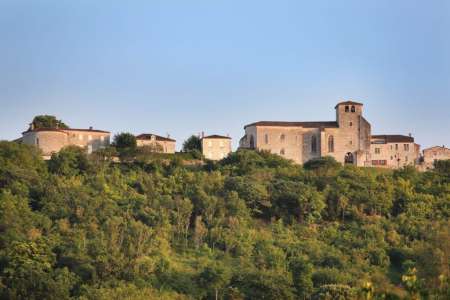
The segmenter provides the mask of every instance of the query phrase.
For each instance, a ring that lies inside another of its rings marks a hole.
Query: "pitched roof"
[[[414,142],[414,138],[410,136],[400,135],[373,135],[372,134],[371,139],[377,139],[382,140],[386,143],[412,143]]]
[[[337,128],[339,127],[337,122],[333,121],[317,122],[295,122],[273,121],[260,121],[258,122],[252,123],[245,126],[244,125],[244,129],[251,126],[261,126],[282,127],[293,127],[314,128]]]
[[[158,136],[160,135],[145,133],[147,134],[141,134],[137,136],[136,137],[137,140],[151,140],[152,138],[153,135],[157,141],[165,141],[176,142],[176,140],[166,137]]]
[[[352,101],[346,101],[338,103],[335,107],[336,108],[341,105],[356,105],[363,106],[363,103],[356,102]]]
[[[201,138],[203,139],[232,139],[228,136],[214,135],[208,135],[210,136],[205,136]]]
[[[29,132],[33,132],[52,131],[57,131],[61,132],[70,131],[78,131],[89,132],[106,133],[110,133],[111,132],[107,131],[92,129],[80,129],[70,128],[66,129],[58,128],[37,128],[33,129],[29,129],[26,131],[21,134],[23,134]]]

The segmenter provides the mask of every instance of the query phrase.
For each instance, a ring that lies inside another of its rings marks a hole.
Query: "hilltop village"
[[[361,167],[371,167],[396,169],[408,166],[414,166],[421,170],[432,169],[434,161],[450,159],[450,150],[444,146],[437,146],[426,149],[421,153],[420,146],[411,135],[390,134],[376,135],[372,134],[372,124],[363,117],[363,104],[352,101],[339,102],[335,107],[337,120],[331,121],[307,122],[259,121],[244,126],[245,133],[239,142],[239,149],[246,149],[271,152],[293,161],[298,164],[303,164],[312,159],[330,156],[342,164],[350,164]],[[85,129],[76,129],[58,125],[48,128],[31,123],[29,128],[16,142],[37,146],[41,149],[44,158],[48,159],[64,147],[71,145],[82,147],[89,153],[108,147],[111,143],[111,135],[109,131],[99,130],[91,128]],[[232,151],[232,142],[229,136],[215,134],[206,136],[202,133],[199,137],[201,153],[206,160],[220,160],[228,156]],[[175,154],[176,149],[176,140],[151,133],[144,133],[135,136],[137,147],[147,146],[157,153]]]

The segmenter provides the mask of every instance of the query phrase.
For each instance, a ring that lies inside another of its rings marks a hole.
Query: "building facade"
[[[370,155],[371,143],[371,125],[363,116],[363,104],[351,101],[347,101],[336,104],[336,121],[316,122],[296,122],[262,121],[250,124],[245,126],[245,135],[240,141],[240,148],[266,150],[272,153],[278,154],[297,163],[302,164],[312,159],[327,156],[332,156],[339,162],[346,164],[353,164],[359,166],[371,166],[371,159]]]
[[[137,136],[136,137],[137,146],[140,147],[145,146],[152,147],[154,152],[161,153],[168,153],[172,154],[175,153],[176,147],[176,140],[172,139],[169,137],[164,137],[154,134],[141,134]]]
[[[203,156],[207,159],[212,160],[220,160],[228,156],[228,154],[232,152],[232,147],[231,138],[227,136],[213,135],[208,135],[210,136],[205,136],[201,138],[202,152]]]
[[[312,159],[326,156],[330,156],[343,164],[352,164],[357,166],[366,167],[400,168],[409,165],[417,165],[420,157],[420,145],[414,143],[414,137],[401,135],[371,135],[371,125],[363,116],[363,104],[351,101],[345,101],[336,105],[336,121],[316,122],[295,122],[261,121],[244,126],[245,134],[240,141],[240,148],[263,150],[280,155],[297,163],[302,164]]]
[[[43,154],[44,158],[50,158],[51,154],[59,152],[64,147],[71,145],[86,148],[88,153],[98,150],[107,146],[110,144],[110,132],[106,131],[91,129],[93,128],[85,129],[69,129],[47,128],[34,128],[31,125],[30,129],[22,133],[22,137],[19,141],[25,144],[32,145],[39,147]]]
[[[413,137],[401,135],[373,135],[371,139],[371,163],[373,167],[390,168],[401,168],[407,166],[415,166],[419,163],[420,153],[420,146],[416,144]]]
[[[434,168],[434,162],[440,160],[450,160],[450,149],[445,147],[446,146],[433,146],[435,147],[428,148],[423,150],[422,165],[425,170],[432,169]]]

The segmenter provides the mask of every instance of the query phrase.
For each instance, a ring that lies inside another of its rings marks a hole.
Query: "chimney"
[[[93,127],[91,126],[90,125],[89,130],[93,130]]]
[[[412,137],[412,133],[409,133],[409,137]]]
[[[205,135],[204,131],[202,131],[201,136],[201,138],[204,138]]]
[[[167,133],[167,138],[170,138],[170,135],[171,134]]]

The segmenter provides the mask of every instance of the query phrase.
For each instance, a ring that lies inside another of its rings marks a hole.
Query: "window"
[[[328,151],[329,153],[333,153],[334,151],[334,138],[331,134],[331,136],[329,136],[328,141]]]
[[[353,126],[353,122],[349,122],[349,126],[352,127]]]
[[[39,138],[36,138],[36,145],[39,145]]]
[[[312,136],[311,139],[311,151],[312,153],[316,153],[317,151],[317,140],[316,136]]]
[[[391,156],[391,160],[393,160],[393,156]]]
[[[280,139],[281,142],[284,142],[286,137],[285,138],[285,134],[281,134]]]
[[[404,151],[409,151],[409,144],[404,144]]]
[[[372,165],[375,166],[383,166],[387,165],[387,161],[385,160],[372,160]]]
[[[265,134],[265,138],[264,136],[265,140],[265,144],[269,144],[269,138],[268,134]]]
[[[397,150],[398,152],[399,146],[398,144],[397,144],[395,144],[395,150]]]
[[[280,151],[280,155],[285,155],[285,149],[281,149]]]
[[[349,145],[353,145],[353,141],[351,139],[349,142]]]
[[[352,113],[356,112],[356,110],[355,106],[353,106],[352,105],[351,110]]]
[[[345,112],[349,112],[349,106],[345,106]]]
[[[375,148],[375,154],[380,154],[381,153],[381,149],[379,148]]]

